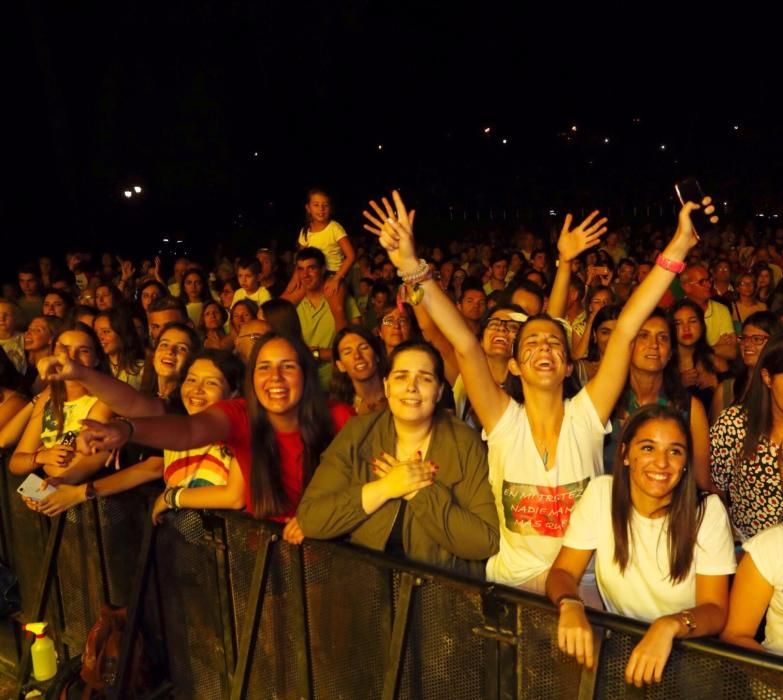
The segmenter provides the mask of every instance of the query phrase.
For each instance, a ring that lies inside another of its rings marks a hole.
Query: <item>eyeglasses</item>
[[[395,317],[386,317],[382,319],[382,325],[389,327],[396,326],[403,327],[407,326],[411,323],[408,318],[403,316],[404,317],[393,318]]]
[[[711,286],[712,283],[710,278],[708,277],[704,277],[702,278],[698,278],[700,279],[690,281],[690,284],[698,285],[703,286]]]
[[[768,340],[770,336],[764,335],[739,335],[738,340],[741,344],[746,342],[756,346],[761,346],[765,344]]]
[[[509,332],[515,335],[518,333],[522,325],[519,321],[515,321],[510,319],[505,319],[493,318],[488,321],[486,328],[491,331],[501,331]]]
[[[238,336],[238,340],[242,340],[247,339],[254,341],[262,337],[263,333],[249,333],[251,334],[242,335]]]

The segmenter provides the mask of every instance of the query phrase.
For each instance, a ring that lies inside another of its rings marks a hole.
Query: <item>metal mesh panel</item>
[[[57,558],[57,569],[64,624],[63,640],[69,645],[69,652],[71,656],[79,655],[82,651],[90,628],[98,616],[103,598],[102,581],[92,508],[92,504],[87,504],[66,511],[62,538]]]
[[[297,659],[300,653],[305,650],[306,641],[304,633],[302,603],[293,577],[297,575],[297,568],[292,560],[293,549],[279,542],[270,550],[269,575],[262,596],[263,602],[261,616],[250,662],[247,688],[249,698],[298,698],[298,683],[306,680],[298,678]],[[239,637],[246,620],[248,597],[258,550],[274,535],[271,531],[249,521],[228,521],[227,526],[228,549],[236,633]]]
[[[388,573],[341,551],[314,544],[306,544],[304,548],[307,595],[307,612],[309,629],[314,696],[326,700],[364,700],[381,697],[383,683],[383,672],[386,662],[391,631],[391,587]]]
[[[614,699],[643,697],[652,700],[665,700],[688,697],[715,700],[780,700],[783,696],[780,675],[765,675],[761,669],[753,668],[694,651],[686,650],[678,646],[674,648],[664,671],[662,682],[647,687],[642,691],[626,684],[624,680],[624,673],[631,652],[640,639],[619,633],[614,633],[604,642],[596,697]]]
[[[469,700],[485,697],[485,676],[484,639],[472,634],[472,628],[482,624],[481,597],[465,589],[454,588],[435,581],[425,581],[414,589],[400,683],[399,698],[413,698]],[[395,572],[395,605],[399,592],[399,575]]]
[[[214,551],[204,543],[204,530],[200,515],[193,511],[180,511],[170,524],[161,528],[157,535],[155,550],[156,571],[163,601],[161,613],[166,631],[166,644],[170,676],[176,688],[176,697],[185,700],[220,700],[226,695],[225,658],[221,629]]]
[[[100,522],[102,551],[106,564],[108,602],[118,606],[128,606],[130,592],[138,562],[138,557],[147,516],[146,498],[137,492],[133,491],[109,498],[102,498],[97,500],[99,524]]]
[[[518,666],[520,673],[518,685],[520,697],[535,700],[546,698],[575,698],[578,694],[581,675],[581,666],[570,657],[560,651],[557,645],[557,618],[553,612],[517,605],[517,614],[519,634],[518,657]]]

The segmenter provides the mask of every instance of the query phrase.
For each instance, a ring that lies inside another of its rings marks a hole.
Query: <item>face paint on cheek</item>
[[[532,358],[533,354],[533,351],[529,349],[525,349],[522,353],[521,360],[521,364],[528,364]]]

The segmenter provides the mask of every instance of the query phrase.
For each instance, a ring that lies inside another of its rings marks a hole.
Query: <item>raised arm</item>
[[[164,403],[158,398],[144,395],[126,383],[97,370],[82,365],[69,359],[61,360],[52,355],[39,361],[38,366],[39,375],[49,380],[73,380],[78,382],[91,394],[96,396],[116,414],[132,417],[159,416],[165,413]]]
[[[417,283],[409,285],[423,295],[420,302],[453,348],[471,404],[485,430],[489,433],[501,417],[510,400],[507,394],[495,383],[478,340],[467,325],[457,309],[431,276]],[[362,212],[371,225],[364,224],[365,229],[380,236],[380,242],[401,274],[407,277],[417,275],[420,269],[426,277],[426,263],[422,264],[416,257],[413,230],[414,211],[408,213],[398,191],[392,193],[396,214],[387,198],[382,199],[385,211],[375,202],[369,203],[376,214]]]
[[[677,231],[648,275],[632,294],[619,317],[596,376],[585,386],[601,421],[607,422],[626,382],[631,353],[631,345],[643,323],[654,309],[674,279],[676,269],[685,259],[688,253],[697,241],[689,213],[701,207],[688,201],[680,210]],[[715,212],[709,197],[705,197],[702,204],[707,215],[711,215]]]
[[[557,242],[559,256],[557,270],[549,299],[548,310],[549,315],[556,318],[562,318],[565,314],[571,274],[571,261],[585,250],[595,246],[600,242],[600,236],[607,231],[607,218],[595,219],[599,213],[596,209],[576,227],[571,229],[573,218],[571,214],[567,214]]]
[[[434,322],[427,311],[422,304],[418,304],[411,307],[413,310],[423,336],[427,341],[431,343],[442,356],[444,364],[444,374],[450,386],[453,386],[459,374],[459,368],[453,346],[451,344]]]

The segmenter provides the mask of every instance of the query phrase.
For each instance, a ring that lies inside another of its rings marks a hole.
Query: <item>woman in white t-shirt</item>
[[[307,225],[300,231],[297,242],[299,248],[314,247],[322,251],[326,259],[327,270],[333,274],[327,278],[323,289],[328,297],[337,290],[339,283],[347,278],[355,259],[355,251],[343,227],[331,217],[331,200],[329,194],[319,188],[314,188],[308,191],[308,198],[305,208],[307,216]]]
[[[721,636],[724,641],[758,651],[766,651],[783,656],[783,523],[759,532],[742,546],[746,552],[739,563],[731,592],[728,620]],[[755,639],[756,632],[766,612],[765,641],[760,645]]]
[[[433,279],[425,261],[416,258],[412,227],[414,212],[409,215],[398,193],[394,192],[394,207],[384,198],[382,207],[371,201],[375,215],[364,212],[370,224],[364,228],[376,234],[403,278],[409,303],[421,304],[453,347],[468,396],[489,444],[489,475],[500,519],[500,551],[487,562],[487,579],[543,593],[547,573],[558,552],[572,510],[591,478],[603,473],[603,437],[609,430],[608,420],[626,381],[632,344],[642,324],[667,289],[695,241],[689,213],[699,207],[691,202],[681,209],[677,231],[655,267],[627,302],[606,348],[604,359],[594,378],[571,401],[564,397],[564,386],[573,369],[563,326],[544,314],[527,319],[515,339],[508,370],[521,379],[525,404],[516,402],[495,382],[478,339],[470,330],[458,310]],[[572,229],[572,215],[567,216],[557,243],[560,261],[551,296],[567,297],[572,259],[599,242],[607,219],[599,219],[597,210]],[[709,198],[704,199],[707,215],[713,212]]]
[[[690,432],[678,410],[652,403],[640,409],[626,422],[612,476],[601,476],[591,482],[575,508],[560,551],[546,581],[547,594],[559,609],[558,642],[560,649],[591,668],[593,664],[593,634],[578,592],[578,583],[595,553],[595,573],[600,592],[608,611],[652,623],[631,655],[625,673],[625,680],[638,686],[660,680],[675,638],[707,636],[721,632],[728,612],[728,577],[736,569],[730,521],[721,500],[714,495],[699,499],[692,462],[693,446]]]

